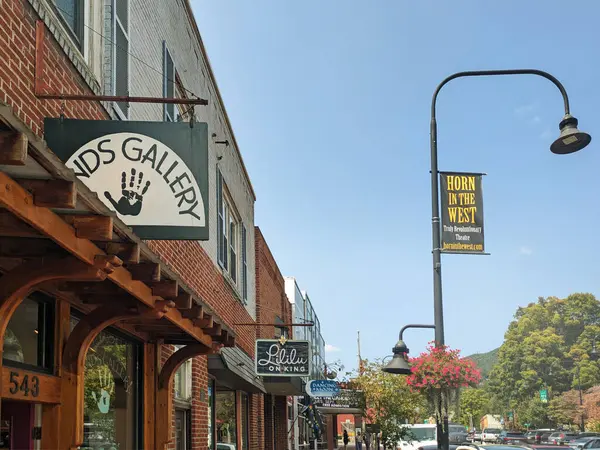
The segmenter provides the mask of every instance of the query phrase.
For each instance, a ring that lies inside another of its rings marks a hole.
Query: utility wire
[[[162,76],[165,76],[163,70],[159,70],[149,64],[142,59],[127,50],[116,44],[116,42],[94,29],[90,26],[84,23],[83,26],[107,41],[118,49],[129,55],[143,65]],[[56,4],[54,4],[54,7],[64,14],[72,19],[76,17],[69,12],[65,10]],[[193,97],[200,99],[198,95],[191,91],[180,85],[181,89],[188,93]],[[168,78],[166,80],[177,84],[176,80]],[[189,112],[191,108],[186,111],[186,113]]]

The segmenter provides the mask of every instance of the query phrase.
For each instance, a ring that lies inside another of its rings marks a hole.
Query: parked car
[[[482,431],[480,430],[475,430],[473,436],[473,442],[481,442],[482,438]]]
[[[527,440],[525,436],[522,432],[514,431],[502,431],[499,435],[497,441],[498,444],[513,444],[518,445],[522,443],[527,443]]]
[[[554,433],[555,433],[555,430],[537,430],[540,432],[538,440],[538,435],[536,435],[536,442],[542,444],[548,444],[552,443],[549,440],[550,436]]]
[[[502,430],[501,430],[497,428],[484,428],[482,431],[481,441],[483,444],[488,443],[496,443],[500,434]]]
[[[600,438],[594,438],[596,439],[591,439],[582,446],[581,448],[585,450],[596,449],[600,449]]]
[[[577,439],[578,434],[573,432],[559,431],[561,432],[556,432],[550,435],[548,439],[549,443],[556,445],[562,445],[573,440]]]
[[[585,445],[591,441],[597,440],[597,437],[593,436],[585,436],[579,435],[577,438],[569,442],[569,447],[573,449],[574,450],[579,450],[583,449]],[[584,434],[588,434],[586,433],[581,433]]]

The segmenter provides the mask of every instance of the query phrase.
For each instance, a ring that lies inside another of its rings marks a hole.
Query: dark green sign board
[[[117,216],[142,239],[209,240],[208,211],[209,206],[208,183],[208,127],[206,123],[181,123],[167,122],[103,121],[46,118],[44,124],[44,135],[49,148],[64,162],[87,187],[94,191],[106,206],[116,212]]]
[[[547,403],[548,401],[548,391],[546,390],[540,390],[540,399],[542,403]]]
[[[451,172],[440,172],[441,200],[441,251],[447,253],[475,253],[484,254],[484,226],[482,184],[482,174]]]

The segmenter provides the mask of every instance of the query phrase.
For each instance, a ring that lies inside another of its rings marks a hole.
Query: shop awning
[[[208,369],[210,374],[215,376],[218,386],[220,386],[235,390],[242,390],[251,393],[266,393],[265,387],[260,377],[257,377],[254,370],[254,362],[247,354],[237,347],[231,348],[222,348],[218,354],[209,355],[208,360]]]
[[[304,387],[305,389],[305,383],[301,377],[261,377],[267,393],[276,395],[293,396],[301,396],[305,394]]]

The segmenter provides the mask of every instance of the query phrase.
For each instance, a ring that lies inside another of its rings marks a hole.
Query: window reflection
[[[218,391],[216,394],[216,417],[217,439],[217,444],[223,443],[236,445],[236,438],[237,434],[236,425],[236,415],[235,392],[231,391]]]
[[[86,357],[85,366],[84,397],[84,440],[81,450],[88,450],[101,448],[105,450],[133,450],[137,448],[136,444],[138,431],[136,426],[137,410],[137,380],[136,373],[137,345],[109,332],[102,332],[94,341]],[[77,319],[72,319],[72,326],[76,325]]]
[[[18,306],[10,320],[5,335],[3,350],[3,360],[47,369],[52,367],[51,351],[52,347],[52,332],[53,310],[51,302],[41,295],[27,298]]]

